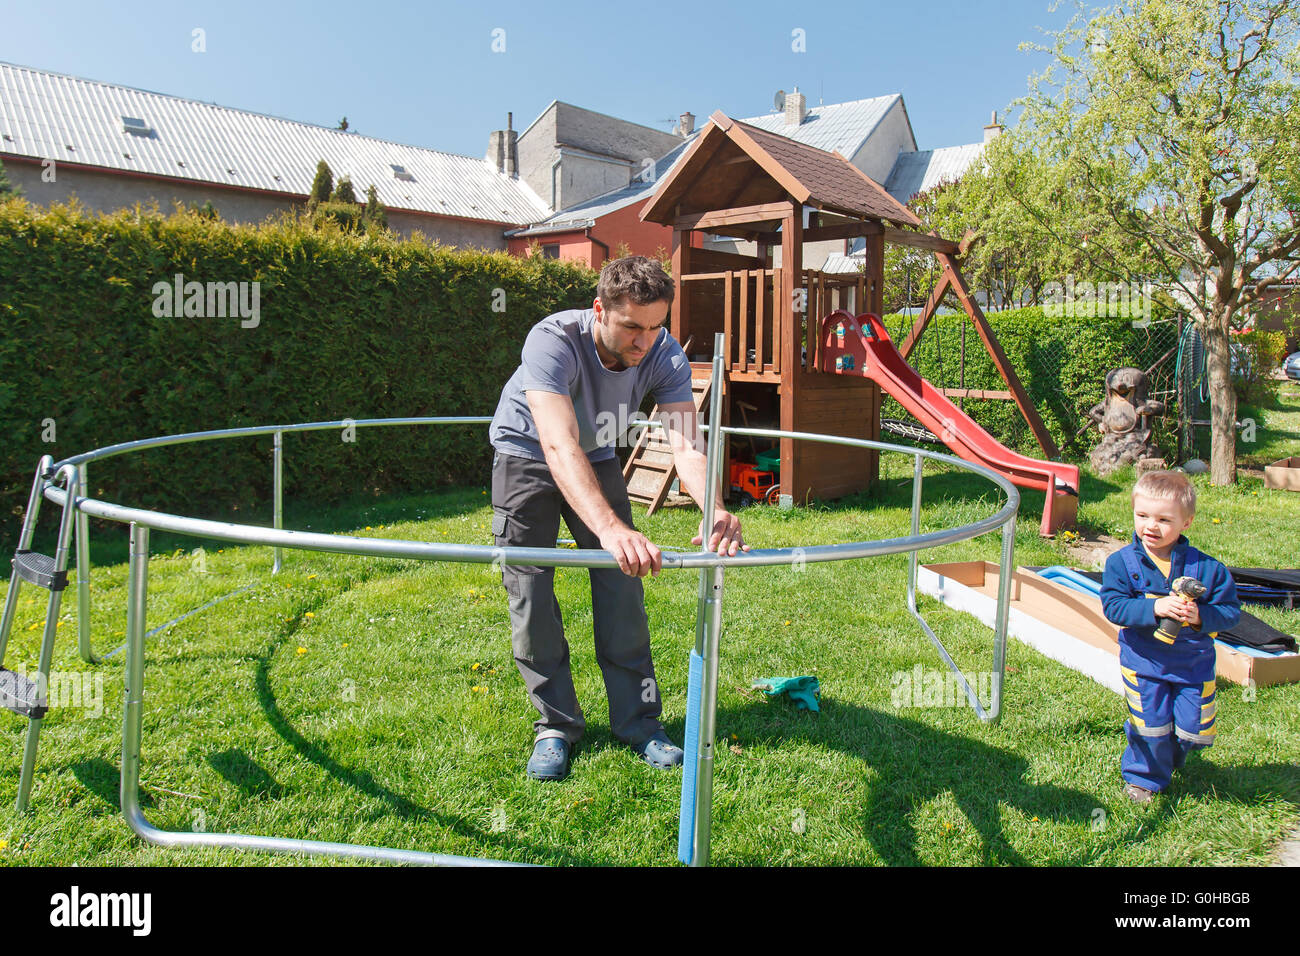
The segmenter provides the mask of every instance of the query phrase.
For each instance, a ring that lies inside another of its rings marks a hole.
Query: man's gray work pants
[[[590,569],[596,658],[603,674],[609,705],[611,733],[620,740],[637,747],[660,731],[661,703],[651,658],[650,639],[641,580],[614,569]],[[538,737],[557,736],[575,743],[584,733],[585,721],[576,697],[560,609],[553,590],[554,567],[502,565],[503,583],[509,598],[514,657],[531,700],[541,715],[534,724]],[[546,463],[498,452],[494,455],[492,480],[493,530],[497,546],[555,547],[561,516],[581,549],[601,549],[598,536],[585,525],[561,494]],[[631,509],[619,462],[613,458],[592,466],[607,501],[622,520],[632,527]]]

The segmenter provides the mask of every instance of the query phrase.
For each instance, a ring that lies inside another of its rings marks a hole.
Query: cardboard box
[[[1265,467],[1264,474],[1264,488],[1294,491],[1300,492],[1300,457],[1293,456],[1278,461]]]
[[[1105,619],[1100,599],[1018,568],[1013,573],[1008,624],[1008,634],[1120,694],[1118,627]],[[992,628],[996,609],[1000,568],[990,561],[923,565],[918,574],[918,589],[953,607],[975,615]],[[1216,641],[1216,672],[1220,678],[1242,685],[1262,686],[1300,681],[1300,653],[1255,658]]]

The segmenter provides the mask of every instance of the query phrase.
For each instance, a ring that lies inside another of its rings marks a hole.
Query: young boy
[[[1133,542],[1110,556],[1105,565],[1101,598],[1107,619],[1119,625],[1120,665],[1130,717],[1125,726],[1128,745],[1120,762],[1126,797],[1144,804],[1169,786],[1173,770],[1182,768],[1189,752],[1212,745],[1215,735],[1215,634],[1237,623],[1241,609],[1233,580],[1223,564],[1192,547],[1182,533],[1193,523],[1196,492],[1182,472],[1156,471],[1143,475],[1131,491],[1135,530]],[[1207,588],[1195,602],[1171,591],[1171,583],[1181,576],[1195,577]],[[1161,617],[1181,624],[1176,637],[1169,637],[1157,628]]]

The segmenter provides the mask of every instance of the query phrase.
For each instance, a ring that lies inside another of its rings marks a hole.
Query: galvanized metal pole
[[[722,594],[724,567],[701,570],[700,600],[697,610],[697,637],[695,653],[704,660],[699,699],[696,762],[692,866],[708,866],[710,857],[712,800]],[[706,459],[705,513],[701,549],[708,550],[722,465],[721,443],[721,414],[723,405],[726,345],[725,336],[719,332],[715,335],[710,404],[710,420]]]
[[[914,538],[919,535],[920,509],[922,494],[923,466],[923,457],[917,453],[914,460],[913,493],[911,516],[911,534]],[[909,554],[909,573],[907,593],[908,603],[911,608],[915,609],[916,603],[916,588],[919,560],[918,551],[912,550]]]
[[[139,781],[145,651],[145,617],[147,602],[148,548],[150,528],[131,522],[130,527],[126,637],[127,655],[125,671],[122,759],[120,778],[120,805],[127,820],[142,816],[139,805]]]
[[[90,629],[91,604],[90,591],[91,565],[89,543],[89,516],[78,509],[75,518],[76,559],[78,586],[78,647],[81,658],[88,663],[98,663],[99,659],[93,652]],[[80,467],[79,495],[83,498],[89,497],[88,467],[84,462]],[[69,507],[75,507],[75,500]]]
[[[283,529],[283,468],[282,431],[278,430],[274,434],[273,457],[273,483],[274,487],[273,496],[273,526],[277,529]],[[273,561],[272,574],[278,573],[282,566],[282,549],[278,546],[273,549]]]
[[[694,866],[708,866],[710,862],[712,805],[718,678],[719,666],[724,567],[717,566],[712,569],[709,593],[705,603],[706,626],[703,683],[702,689],[697,774],[697,787]]]
[[[1015,568],[1014,559],[1014,542],[1016,519],[1014,512],[1003,527],[998,598],[996,610],[993,661],[993,672],[991,676],[991,701],[986,720],[992,724],[1000,719],[1006,656],[1007,630],[1012,580]]]

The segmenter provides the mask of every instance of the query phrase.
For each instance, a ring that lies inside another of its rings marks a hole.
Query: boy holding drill
[[[1173,770],[1181,768],[1190,752],[1213,744],[1215,733],[1215,634],[1236,624],[1241,612],[1234,582],[1222,563],[1192,547],[1182,533],[1191,526],[1195,511],[1195,490],[1182,472],[1156,471],[1143,475],[1131,491],[1135,529],[1133,542],[1107,558],[1101,595],[1106,618],[1121,627],[1119,634],[1121,672],[1130,716],[1125,726],[1128,745],[1120,762],[1126,797],[1144,804],[1169,786]]]

